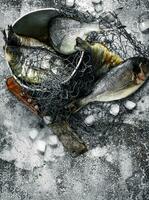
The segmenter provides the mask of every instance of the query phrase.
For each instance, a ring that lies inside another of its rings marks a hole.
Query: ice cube
[[[101,3],[101,0],[92,0],[92,3],[98,4]]]
[[[29,135],[30,139],[35,140],[37,138],[38,134],[38,133],[37,129],[31,129],[29,133]]]
[[[98,13],[103,11],[103,6],[100,4],[96,4],[94,7],[94,8],[97,14]]]
[[[115,105],[112,105],[110,110],[110,114],[114,116],[117,116],[120,110],[120,108],[118,104],[113,104]]]
[[[52,148],[48,145],[47,144],[46,150],[44,156],[44,161],[46,162],[50,162],[48,161],[54,162],[55,160],[55,159]]]
[[[51,124],[51,120],[52,120],[50,116],[44,116],[43,119],[46,125],[47,123],[47,125],[50,124]]]
[[[127,102],[123,105],[129,110],[133,110],[136,106],[136,103],[133,102],[128,100],[129,101],[125,101]]]
[[[63,145],[60,143],[59,143],[58,147],[53,149],[53,153],[55,157],[63,157],[65,154]]]
[[[88,115],[90,116],[86,117],[84,121],[87,126],[89,126],[93,125],[93,124],[95,121],[95,116],[93,115]]]
[[[74,6],[75,1],[73,0],[66,0],[66,6],[70,7]]]
[[[38,140],[36,143],[37,150],[42,153],[44,153],[46,148],[46,142],[41,140]]]
[[[58,143],[58,139],[56,135],[51,135],[50,137],[49,135],[48,143],[49,145],[55,148],[56,146],[57,148]]]

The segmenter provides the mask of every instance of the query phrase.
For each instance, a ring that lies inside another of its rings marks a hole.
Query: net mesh
[[[54,120],[58,120],[69,116],[70,112],[68,108],[68,104],[74,100],[89,94],[95,82],[94,67],[92,64],[92,59],[88,53],[84,53],[84,56],[81,52],[77,52],[69,56],[65,56],[54,53],[52,53],[52,66],[56,66],[57,62],[57,68],[51,69],[49,73],[50,74],[48,79],[39,84],[29,84],[28,82],[22,81],[22,83],[28,88],[24,90],[26,90],[31,94],[32,98],[35,98],[43,115],[50,115]],[[115,13],[110,12],[103,14],[96,19],[88,13],[81,13],[76,10],[72,9],[66,8],[61,8],[61,16],[65,17],[69,17],[80,21],[89,22],[96,20],[98,20],[99,24],[103,31],[99,33],[93,32],[88,36],[87,40],[90,42],[98,42],[103,43],[113,52],[121,56],[123,60],[134,56],[138,56],[149,57],[148,52],[146,47],[133,36],[127,32],[124,26],[123,26]],[[42,64],[37,58],[38,54],[36,50],[34,57],[36,57],[35,61],[33,59],[27,64],[31,67],[35,66],[34,65],[34,61],[38,65]],[[46,56],[40,56],[40,61],[41,59],[45,60]],[[54,70],[57,70],[56,74]]]
[[[30,84],[26,81],[20,82],[24,84],[23,85],[27,86],[26,90],[38,103],[42,115],[49,115],[53,117],[53,120],[56,120],[64,118],[67,116],[68,117],[70,113],[69,114],[68,104],[75,100],[77,98],[83,97],[89,93],[89,88],[92,88],[94,81],[95,80],[93,70],[94,72],[94,70],[91,64],[91,60],[90,55],[87,54],[87,53],[83,55],[83,60],[81,59],[82,57],[82,52],[78,52],[68,57],[67,58],[62,56],[61,58],[63,61],[65,66],[63,69],[64,73],[62,72],[59,74],[53,74],[53,73],[48,76],[48,80],[41,82],[43,83],[37,84]],[[79,64],[80,60],[82,62]]]

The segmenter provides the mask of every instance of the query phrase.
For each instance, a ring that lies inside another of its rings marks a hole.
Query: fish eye
[[[137,74],[141,72],[141,68],[140,65],[134,64],[133,68],[133,72]]]

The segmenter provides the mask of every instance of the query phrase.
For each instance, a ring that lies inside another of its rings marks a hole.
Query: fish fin
[[[41,115],[40,113],[38,104],[34,101],[36,100],[33,100],[31,96],[24,91],[23,89],[17,82],[14,78],[15,77],[10,77],[6,80],[6,84],[9,91],[20,101],[28,107],[31,111],[37,115]]]

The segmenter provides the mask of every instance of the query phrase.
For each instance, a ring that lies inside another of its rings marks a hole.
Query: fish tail
[[[79,111],[86,105],[91,102],[90,99],[91,98],[86,97],[85,98],[77,100],[78,101],[73,102],[72,106],[71,104],[72,108],[71,106],[71,112],[75,113]]]
[[[90,95],[86,97],[85,97],[77,102],[77,106],[79,107],[79,110],[83,107],[91,102],[92,102],[92,96]]]
[[[69,112],[74,113],[78,112],[82,107],[84,105],[81,104],[81,100],[77,100],[72,102],[68,105],[68,108]]]
[[[12,25],[8,25],[8,31],[6,34],[6,30],[4,30],[2,31],[3,35],[3,38],[7,46],[20,46],[20,40],[17,36],[13,29]]]

